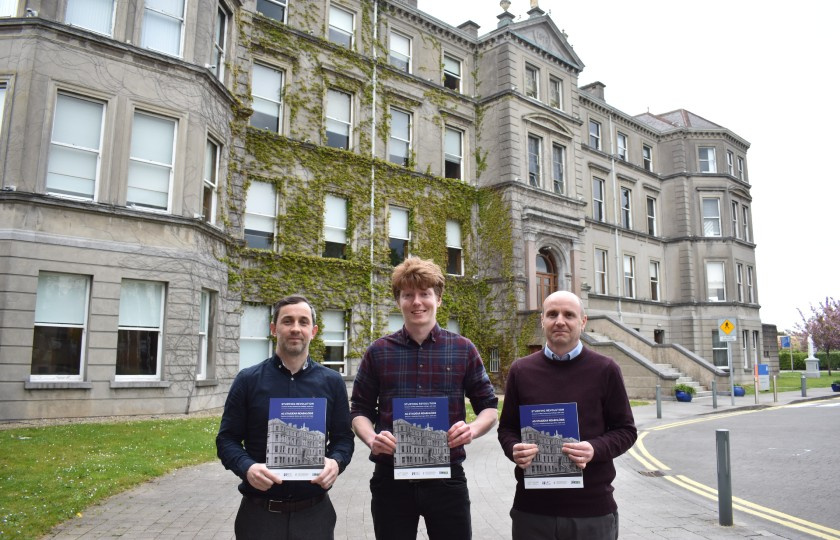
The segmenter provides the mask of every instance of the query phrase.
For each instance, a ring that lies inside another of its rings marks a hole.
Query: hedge
[[[805,352],[793,351],[793,357],[794,365],[793,370],[803,371],[806,369],[805,360],[809,355]],[[786,350],[779,351],[780,369],[786,370],[790,370],[790,351]],[[840,351],[831,351],[829,358],[832,370],[840,370]],[[823,352],[816,352],[815,357],[819,359],[819,367],[822,371],[828,369],[828,365],[826,362],[826,354]]]

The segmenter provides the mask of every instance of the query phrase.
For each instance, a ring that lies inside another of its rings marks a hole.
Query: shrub
[[[695,393],[695,388],[692,386],[684,384],[678,384],[674,386],[674,389],[675,393],[681,391],[693,396]]]

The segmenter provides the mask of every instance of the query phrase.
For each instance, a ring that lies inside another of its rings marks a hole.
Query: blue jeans
[[[451,465],[451,479],[407,480],[393,480],[393,466],[377,464],[370,482],[372,498],[371,503],[371,510],[376,538],[382,540],[416,540],[419,516],[423,515],[430,540],[470,540],[471,534],[470,503],[466,477],[463,468],[460,464]]]

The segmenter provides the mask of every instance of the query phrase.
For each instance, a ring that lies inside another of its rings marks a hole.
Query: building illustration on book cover
[[[583,488],[583,473],[562,450],[564,442],[580,442],[576,402],[540,405],[526,405],[520,406],[521,439],[523,443],[536,444],[540,449],[531,463],[524,471],[524,488],[530,489]]]
[[[269,405],[268,432],[266,455],[266,467],[285,480],[307,480],[315,477],[323,471],[326,441],[326,398],[271,398]]]
[[[394,479],[448,478],[451,474],[450,461],[450,450],[448,446],[448,398],[436,398],[395,398],[393,406],[394,414],[393,433],[397,441],[397,448],[395,454]]]

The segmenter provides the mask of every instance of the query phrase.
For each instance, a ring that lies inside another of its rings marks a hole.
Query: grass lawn
[[[206,462],[215,459],[215,436],[218,430],[219,416],[187,419],[133,421],[114,423],[84,423],[31,428],[0,429],[0,539],[29,539],[41,537],[53,527],[103,499],[180,467]]]
[[[778,392],[801,390],[801,380],[803,372],[797,371],[782,371],[777,377],[776,384]],[[826,371],[820,371],[820,378],[815,378],[805,377],[806,389],[817,388],[826,388],[830,387],[832,382],[840,380],[840,372],[834,370],[830,377]],[[755,395],[755,387],[752,381],[748,383],[742,384],[745,390],[746,395]],[[773,386],[772,377],[771,375],[770,389],[758,392],[761,394],[772,394]]]

